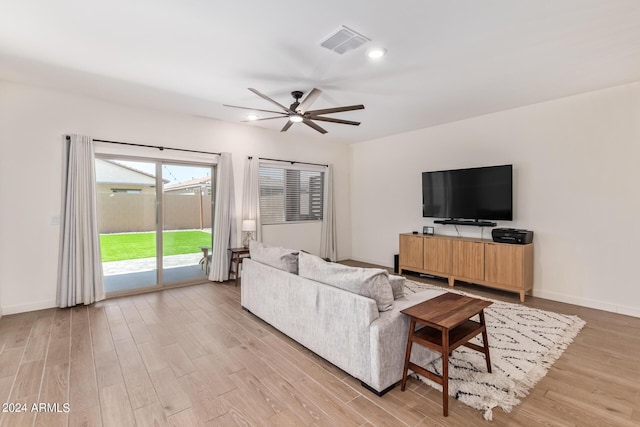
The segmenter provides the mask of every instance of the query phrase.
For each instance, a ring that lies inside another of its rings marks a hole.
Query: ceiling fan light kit
[[[295,123],[301,122],[319,132],[323,134],[328,133],[325,129],[314,122],[320,121],[357,126],[361,124],[358,122],[323,116],[329,114],[364,109],[364,105],[355,105],[314,110],[308,110],[322,93],[322,91],[314,87],[300,103],[300,100],[304,94],[302,91],[296,91],[290,92],[295,101],[288,107],[281,104],[264,94],[253,88],[249,88],[249,90],[277,107],[282,111],[267,110],[224,104],[224,106],[234,108],[272,113],[278,115],[271,117],[259,118],[253,114],[250,114],[245,121],[260,121],[284,118],[288,119],[281,131],[285,132]]]

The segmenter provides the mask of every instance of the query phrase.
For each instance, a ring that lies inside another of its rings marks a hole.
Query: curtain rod
[[[329,166],[326,164],[322,164],[305,162],[286,160],[279,159],[265,158],[259,157],[259,160],[266,160],[271,161],[286,162],[292,164],[302,164],[327,167]],[[247,158],[252,159],[252,155]]]
[[[165,150],[169,150],[187,152],[205,154],[217,155],[221,155],[221,153],[202,151],[185,149],[168,147],[149,145],[132,143],[112,141],[106,140],[97,139],[93,139],[94,142],[100,142],[114,144],[133,146],[149,148],[155,148],[161,151]],[[66,134],[66,139],[70,141],[70,136]]]

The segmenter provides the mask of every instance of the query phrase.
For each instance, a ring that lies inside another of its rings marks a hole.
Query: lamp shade
[[[242,231],[251,232],[256,231],[256,221],[254,220],[243,220],[242,225]]]

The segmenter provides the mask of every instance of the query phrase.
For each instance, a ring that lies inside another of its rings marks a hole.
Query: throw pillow
[[[258,262],[271,266],[275,268],[295,274],[298,274],[298,251],[293,250],[280,247],[269,246],[257,241],[251,240],[249,246],[251,259]]]
[[[353,267],[335,263],[327,262],[316,256],[304,253],[299,253],[299,275],[303,277],[349,291],[375,300],[379,311],[386,311],[391,310],[394,306],[393,292],[389,283],[388,272],[382,269],[369,269]]]
[[[405,295],[404,289],[405,285],[405,277],[401,276],[393,275],[389,275],[389,281],[392,289],[394,300],[404,297]]]

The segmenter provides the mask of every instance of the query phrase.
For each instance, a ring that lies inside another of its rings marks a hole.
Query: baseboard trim
[[[365,258],[357,257],[351,257],[350,260],[366,263],[389,268],[393,268],[393,260],[391,261],[391,265],[387,265],[388,261],[384,262],[379,260]]]
[[[533,296],[560,302],[601,310],[614,313],[636,317],[640,317],[640,308],[621,305],[614,303],[589,299],[574,297],[569,295],[541,290],[533,289]]]
[[[3,306],[1,310],[3,316],[8,315],[16,314],[33,311],[52,308],[56,307],[55,300],[42,300],[44,301],[30,302],[32,303],[14,305],[8,306]]]
[[[640,318],[640,308],[629,307],[625,306],[618,306],[618,313],[621,314]]]

